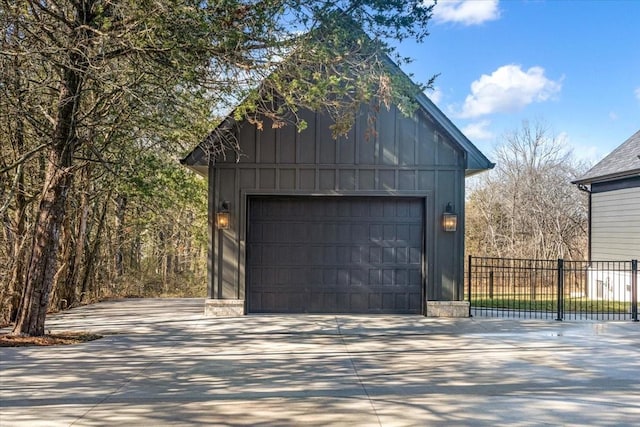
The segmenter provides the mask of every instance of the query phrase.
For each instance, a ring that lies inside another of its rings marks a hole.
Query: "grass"
[[[532,300],[525,297],[515,297],[498,297],[494,298],[482,297],[472,298],[471,303],[471,307],[482,308],[506,309],[515,310],[548,311],[553,311],[557,310],[557,299],[538,299]],[[627,313],[631,311],[629,302],[607,301],[569,298],[565,298],[564,303],[564,312],[571,312],[596,313],[600,312],[621,313]]]

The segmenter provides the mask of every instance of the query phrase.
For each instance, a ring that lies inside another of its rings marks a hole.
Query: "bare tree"
[[[573,259],[583,259],[586,255],[587,197],[570,182],[586,171],[586,165],[576,160],[561,137],[554,135],[546,125],[539,122],[532,124],[525,121],[521,128],[505,136],[502,144],[495,150],[496,169],[479,177],[469,185],[467,205],[467,230],[466,243],[468,252],[477,255],[523,258],[552,259],[559,257]]]

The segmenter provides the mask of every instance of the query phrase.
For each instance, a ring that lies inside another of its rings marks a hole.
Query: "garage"
[[[468,316],[468,306],[464,302],[464,230],[465,178],[494,166],[421,91],[416,90],[417,110],[409,117],[395,106],[361,105],[347,134],[335,137],[333,116],[328,111],[300,108],[295,114],[307,124],[304,129],[273,123],[269,117],[260,116],[258,121],[228,117],[181,162],[207,179],[208,201],[208,242],[207,295],[204,311],[207,316],[240,316],[252,313],[409,313],[431,316],[449,315]],[[236,144],[236,149],[220,152],[229,143]]]
[[[247,252],[247,312],[252,313],[391,313],[418,314],[422,312],[423,290],[423,273],[424,199],[415,197],[340,197],[261,196],[248,198]]]

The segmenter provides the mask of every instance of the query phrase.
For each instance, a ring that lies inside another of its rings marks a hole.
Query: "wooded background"
[[[76,176],[66,201],[67,213],[59,238],[58,265],[50,301],[50,310],[62,309],[110,297],[176,296],[204,297],[206,288],[206,261],[207,223],[206,180],[197,176],[179,164],[174,154],[168,153],[160,147],[150,147],[136,154],[102,152],[99,160],[89,152],[76,165]],[[2,243],[0,247],[0,323],[4,324],[14,319],[23,287],[44,175],[45,157],[40,151],[10,173],[3,174],[2,217]],[[0,122],[1,157],[3,166],[14,163],[25,150],[33,149],[38,140],[26,137],[21,141],[15,137],[15,127],[18,119]]]
[[[306,126],[297,116],[298,108],[323,109],[335,120],[334,135],[347,133],[361,102],[374,103],[378,109],[393,104],[410,115],[417,90],[425,90],[434,80],[416,86],[400,73],[390,72],[387,54],[401,65],[410,59],[399,56],[390,43],[410,38],[419,42],[428,36],[427,26],[433,8],[422,0],[404,1],[372,0],[257,1],[147,0],[0,0],[0,258],[0,325],[16,320],[15,334],[43,335],[46,312],[114,296],[205,296],[207,221],[206,182],[181,166],[178,159],[210,134],[219,122],[219,113],[239,104],[232,116],[259,124],[265,114],[277,126]],[[475,255],[583,259],[586,248],[586,196],[569,183],[583,169],[547,130],[528,126],[506,138],[495,154],[496,170],[475,179],[469,186],[467,201],[467,251]],[[216,153],[237,148],[232,139],[215,147]]]
[[[64,308],[107,296],[176,294],[204,295],[205,183],[180,167],[176,160],[215,129],[220,116],[235,108],[232,117],[261,125],[261,117],[267,116],[275,126],[306,126],[296,113],[298,108],[323,109],[335,120],[334,135],[347,133],[360,102],[392,103],[410,112],[415,91],[427,87],[411,84],[405,76],[390,71],[387,54],[400,63],[407,60],[396,53],[389,41],[425,39],[433,6],[422,1],[342,0],[293,1],[289,0],[54,0],[0,0],[0,218],[2,222],[0,262],[0,323],[16,319],[13,335],[43,335],[47,309]],[[211,155],[234,152],[237,146],[231,137],[207,146]]]

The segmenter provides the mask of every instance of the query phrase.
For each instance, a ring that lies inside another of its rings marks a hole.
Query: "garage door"
[[[421,272],[423,224],[423,201],[417,198],[355,197],[257,197],[250,199],[247,258],[247,297],[248,311],[252,313],[422,313],[422,277]]]

